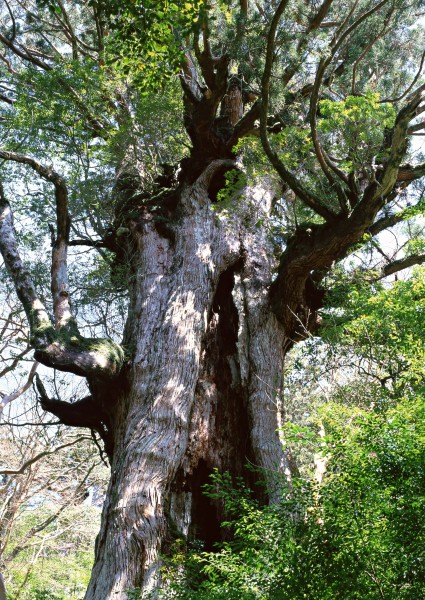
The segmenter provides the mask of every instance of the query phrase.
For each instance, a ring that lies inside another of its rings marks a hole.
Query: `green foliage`
[[[230,204],[234,204],[235,200],[247,184],[247,179],[245,174],[241,171],[237,169],[232,169],[225,173],[225,184],[219,191],[217,195],[217,200],[220,204],[220,210],[229,208]]]
[[[382,145],[385,129],[394,126],[396,112],[392,104],[381,103],[379,94],[369,91],[363,96],[347,96],[345,100],[337,101],[325,99],[320,101],[320,112],[321,118],[318,124],[318,129],[327,139],[332,150],[339,158],[343,159],[339,166],[348,171],[355,171],[360,167],[370,163],[373,158],[379,151]]]
[[[286,167],[290,169],[294,169],[299,168],[300,163],[307,158],[308,158],[313,150],[313,146],[308,126],[286,126],[283,131],[276,135],[274,139],[276,146],[279,150],[279,154]]]
[[[395,395],[420,392],[425,390],[422,383],[424,375],[425,353],[425,270],[418,268],[409,280],[395,282],[391,288],[374,290],[372,285],[353,286],[346,296],[344,311],[336,321],[336,327],[332,327],[332,316],[329,320],[329,326],[324,335],[335,338],[342,348],[372,362],[376,373],[380,380],[387,383],[387,391]]]
[[[32,528],[37,526],[42,518],[48,519],[58,507],[48,505],[41,507],[23,507],[18,519],[8,546],[10,556],[18,549],[17,558],[7,566],[10,579],[7,586],[12,598],[21,588],[20,596],[21,600],[79,600],[84,593],[89,579],[93,558],[92,540],[96,533],[100,517],[100,510],[85,505],[71,506],[65,509],[58,521],[54,521],[40,535],[35,544],[23,544],[24,549],[19,552],[19,545]]]
[[[135,1],[109,0],[101,5],[108,17],[112,31],[107,46],[111,53],[114,62],[125,73],[130,75],[140,90],[145,91],[163,89],[180,69],[184,56],[185,39],[197,26],[200,12],[204,4],[203,0],[188,1],[182,0],[143,0]],[[118,61],[116,55],[117,46],[119,48]]]

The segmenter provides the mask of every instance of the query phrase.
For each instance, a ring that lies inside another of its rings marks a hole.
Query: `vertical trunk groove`
[[[269,307],[266,291],[272,280],[273,252],[263,233],[246,224],[254,210],[270,210],[271,196],[257,197],[253,192],[242,208],[243,216],[220,217],[210,206],[207,177],[202,185],[195,184],[183,190],[180,202],[180,218],[176,235],[168,239],[159,234],[153,221],[146,217],[133,221],[130,226],[133,243],[131,294],[127,345],[134,356],[128,379],[129,392],[117,404],[112,475],[96,547],[96,561],[86,600],[105,600],[127,597],[126,591],[136,588],[147,590],[159,585],[159,553],[168,549],[175,533],[202,539],[208,549],[220,537],[221,506],[204,498],[200,489],[214,468],[237,475],[242,473],[248,460],[265,470],[269,497],[273,498],[275,471],[287,467],[277,431],[280,421],[280,373],[285,347],[285,335]]]

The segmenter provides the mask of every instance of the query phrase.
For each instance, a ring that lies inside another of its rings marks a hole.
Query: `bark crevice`
[[[210,476],[216,470],[221,473],[228,472],[234,477],[242,477],[249,483],[253,484],[262,476],[247,468],[247,464],[255,461],[249,431],[248,379],[241,371],[239,342],[242,319],[246,319],[235,295],[235,280],[243,268],[244,261],[241,256],[235,263],[220,275],[209,314],[207,330],[202,342],[200,372],[195,392],[194,408],[190,419],[191,425],[188,448],[185,457],[172,486],[172,494],[179,498],[182,506],[182,496],[190,500],[190,526],[186,528],[186,535],[189,540],[201,542],[206,550],[213,550],[215,543],[228,538],[229,532],[220,526],[225,517],[224,503],[206,496],[203,486],[212,482]],[[183,519],[175,513],[172,521],[182,523]]]

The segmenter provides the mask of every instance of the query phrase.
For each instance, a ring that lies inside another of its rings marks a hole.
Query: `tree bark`
[[[7,600],[6,593],[3,577],[0,572],[0,600]]]
[[[193,185],[184,187],[180,197],[178,227],[167,238],[149,215],[131,222],[131,297],[126,344],[134,357],[114,416],[115,438],[111,479],[96,547],[96,560],[86,600],[124,599],[130,589],[150,590],[160,585],[160,552],[166,552],[176,534],[202,539],[208,548],[220,538],[221,507],[204,498],[200,490],[215,467],[239,476],[248,460],[264,470],[268,484],[267,497],[274,498],[276,471],[290,470],[277,433],[281,418],[280,400],[282,363],[288,343],[283,330],[270,308],[267,295],[274,265],[273,252],[264,232],[253,224],[271,209],[271,193],[252,190],[238,200],[238,210],[226,217],[213,210],[207,194],[211,176],[201,176]]]

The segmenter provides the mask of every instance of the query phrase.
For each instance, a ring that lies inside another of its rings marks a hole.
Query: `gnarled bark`
[[[248,197],[236,213],[224,219],[212,208],[207,192],[208,175],[204,173],[194,184],[183,189],[179,205],[180,218],[173,237],[167,238],[160,234],[151,219],[141,217],[131,223],[133,277],[127,343],[133,350],[134,357],[128,376],[128,393],[119,399],[115,416],[115,443],[110,487],[103,513],[102,526],[97,542],[96,562],[86,600],[125,598],[126,590],[139,587],[147,590],[158,584],[159,552],[168,548],[174,531],[203,539],[208,545],[219,539],[220,506],[210,503],[202,497],[200,488],[214,468],[241,474],[248,460],[265,470],[269,485],[268,496],[273,497],[275,471],[289,466],[279,442],[281,369],[287,341],[283,329],[269,307],[267,289],[272,277],[273,254],[263,232],[246,224],[249,211],[270,210],[270,195]]]

